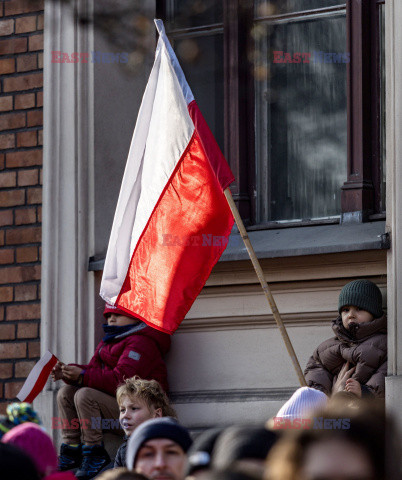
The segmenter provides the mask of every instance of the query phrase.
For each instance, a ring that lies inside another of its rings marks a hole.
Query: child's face
[[[119,407],[120,411],[119,420],[127,437],[142,423],[147,420],[152,418],[161,417],[161,408],[156,409],[153,407],[149,407],[143,399],[136,397],[130,397],[126,395],[120,399]]]
[[[113,313],[108,316],[107,321],[108,325],[119,326],[133,325],[137,323],[139,321],[138,320],[131,318],[127,316],[115,314],[114,315]]]
[[[369,322],[373,320],[373,315],[367,311],[354,306],[344,306],[341,311],[342,322],[345,329],[349,330],[350,323],[355,323],[360,324]]]

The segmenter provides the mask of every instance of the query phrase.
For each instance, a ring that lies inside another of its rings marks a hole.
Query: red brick
[[[14,340],[15,338],[15,325],[11,324],[1,324],[0,327],[0,340]]]
[[[11,399],[15,399],[17,394],[18,394],[22,387],[24,383],[23,381],[19,382],[8,382],[4,384],[4,398],[11,400]]]
[[[36,130],[30,130],[32,131],[21,132],[17,133],[17,148],[22,147],[29,147],[36,146],[37,144],[37,134]]]
[[[22,53],[27,51],[27,38],[21,37],[13,38],[4,39],[0,40],[0,55],[6,55],[11,54]]]
[[[6,172],[0,173],[0,188],[4,188],[17,186],[16,185],[16,172],[12,171],[8,171],[10,172]],[[3,136],[0,136],[0,145],[1,143],[1,137]]]
[[[42,156],[43,154],[41,149],[36,149],[34,150],[25,151],[19,152],[11,152],[6,154],[6,164],[7,168],[26,167],[31,166],[42,165]]]
[[[41,269],[40,265],[36,265],[32,266],[26,266],[6,267],[1,269],[0,284],[18,283],[29,282],[36,280],[40,280],[41,276]]]
[[[6,317],[8,321],[19,320],[25,320],[40,319],[40,304],[38,303],[36,304],[10,305],[6,307]]]
[[[6,244],[9,245],[27,244],[32,243],[37,243],[41,242],[41,227],[26,227],[22,228],[12,229],[6,231]]]
[[[3,134],[5,135],[0,135],[0,149],[3,150],[13,148],[15,147],[15,135],[13,134]]]
[[[0,154],[0,170],[3,170],[5,166],[5,155],[1,153]]]
[[[17,263],[27,263],[36,262],[38,259],[38,247],[20,247],[22,248],[17,248]]]
[[[10,264],[14,262],[14,251],[15,250],[7,248],[9,249],[0,249],[0,264],[2,265],[6,264]]]
[[[0,226],[12,225],[13,223],[13,210],[4,210],[0,211]]]
[[[33,16],[29,16],[18,18],[16,20],[15,28],[15,32],[16,34],[36,31],[36,24],[37,16],[35,15]]]
[[[40,343],[38,342],[28,342],[28,344],[29,358],[40,357]]]
[[[35,54],[33,55],[26,55],[17,57],[17,72],[24,72],[28,71],[35,70],[38,68],[37,63],[37,55]]]
[[[0,302],[9,302],[13,300],[13,288],[11,287],[0,287]]]
[[[4,74],[3,75],[16,72],[15,71],[15,61],[13,58],[10,58],[6,59],[1,59],[0,62],[0,74]]]
[[[36,93],[36,106],[38,107],[42,107],[43,105],[43,91]]]
[[[27,349],[26,348],[26,342],[19,343],[13,342],[11,343],[0,343],[0,359],[6,359],[8,360],[16,358],[25,358]]]
[[[35,93],[30,93],[32,94],[26,94],[16,95],[15,100],[15,108],[16,110],[20,109],[24,109],[31,108],[35,107]]]
[[[14,297],[15,301],[25,301],[36,300],[37,298],[37,285],[33,285],[24,284],[20,285],[16,285],[14,288]],[[31,249],[35,249],[37,247],[26,247]],[[37,252],[36,255],[37,257]]]
[[[43,53],[41,52],[42,53],[38,53],[38,69],[43,69],[44,67],[43,57]]]
[[[4,3],[5,9],[5,16],[16,15],[25,13],[38,12],[44,10],[44,0],[12,0]]]
[[[0,130],[10,130],[12,129],[24,127],[26,123],[26,116],[24,112],[20,112],[22,113],[12,113],[0,115]]]
[[[0,363],[0,378],[2,379],[11,378],[13,374],[13,364],[11,363]]]
[[[0,413],[1,415],[5,415],[6,413],[7,407],[9,403],[10,402],[1,402],[0,405]],[[2,383],[1,386],[2,387],[3,387]],[[0,396],[2,396],[1,394]]]
[[[36,204],[41,204],[42,202],[42,187],[33,187],[35,188],[31,188],[27,189],[27,202],[29,205]]]
[[[44,15],[42,14],[37,16],[37,30],[43,30],[44,28]]]
[[[6,191],[0,191],[0,204],[2,207],[22,205],[25,203],[25,191],[23,190],[10,190]]]
[[[5,233],[4,230],[0,230],[0,246],[3,246],[4,244],[5,237]]]
[[[24,225],[29,224],[36,223],[36,208],[27,208],[23,209],[16,209],[15,212],[15,225]]]
[[[0,97],[0,110],[1,112],[5,111],[9,111],[13,109],[13,104],[12,106],[13,98],[12,96],[7,96],[5,97]]]
[[[30,338],[30,339],[39,337],[38,336],[38,328],[39,324],[37,323],[30,322],[28,323],[22,323],[18,324],[17,331],[17,338],[26,339]]]
[[[29,51],[32,51],[43,50],[43,34],[39,34],[37,35],[33,35],[29,37]]]
[[[39,181],[38,169],[31,169],[29,170],[19,170],[18,173],[18,185],[20,186],[24,186],[37,185]]]
[[[38,247],[33,246],[31,247],[25,247],[17,248],[16,253],[16,259],[17,263],[27,263],[34,262],[38,260]]]
[[[27,121],[27,125],[30,126],[42,126],[43,124],[43,112],[42,110],[38,110],[36,111],[32,111],[28,112]]]
[[[3,82],[3,92],[20,91],[28,90],[30,89],[43,87],[43,73],[37,73],[33,74],[25,75],[22,76],[5,78]]]
[[[38,206],[37,209],[38,222],[41,223],[42,221],[42,207],[40,206]]]
[[[43,130],[41,129],[42,130],[38,130],[38,145],[43,145]],[[42,182],[41,183],[42,185]]]
[[[14,31],[14,21],[13,19],[9,19],[7,20],[2,20],[0,23],[0,36],[2,36],[11,35]]]
[[[16,362],[15,367],[15,377],[18,378],[26,378],[34,367],[36,363],[35,361],[22,361],[20,362]],[[0,367],[1,369],[1,365],[0,363]]]

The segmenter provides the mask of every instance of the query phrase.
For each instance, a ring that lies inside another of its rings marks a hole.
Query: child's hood
[[[138,334],[143,335],[153,339],[157,344],[162,354],[166,354],[169,350],[171,343],[171,335],[167,334],[147,325]]]
[[[376,318],[369,322],[358,324],[356,323],[350,324],[350,330],[345,329],[343,325],[341,316],[337,317],[332,323],[332,328],[337,338],[341,341],[346,343],[360,341],[375,334],[387,334],[387,318],[385,314],[382,317]]]

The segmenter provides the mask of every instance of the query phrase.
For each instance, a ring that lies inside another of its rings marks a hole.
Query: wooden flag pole
[[[290,356],[300,382],[301,386],[306,386],[306,382],[302,371],[295,352],[282,320],[269,286],[266,281],[260,264],[254,250],[247,233],[237,208],[235,204],[229,188],[225,188],[224,193],[236,222],[238,228],[247,250],[257,275],[278,327],[280,331],[288,352]]]

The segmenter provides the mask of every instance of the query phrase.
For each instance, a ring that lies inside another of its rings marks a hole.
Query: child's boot
[[[60,453],[58,461],[58,471],[64,471],[74,469],[80,467],[82,460],[82,445],[80,444],[73,446],[68,444],[62,443],[60,450]]]
[[[102,445],[91,445],[93,446],[85,445],[82,446],[82,455],[83,455],[81,467],[75,473],[76,477],[81,480],[88,480],[93,478],[107,465],[111,462],[111,460],[107,452],[104,448],[102,443]]]

